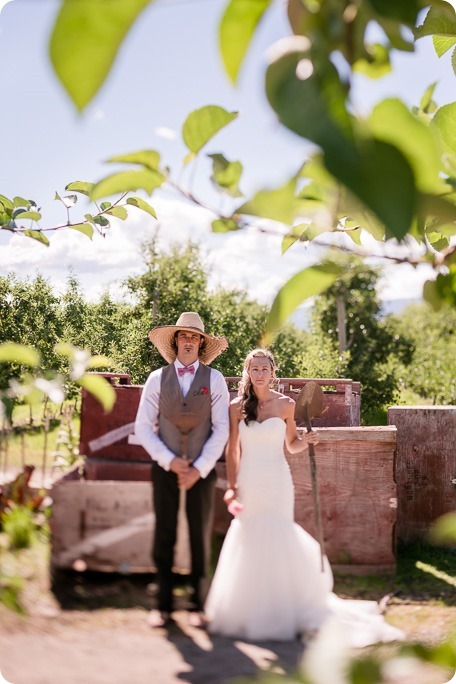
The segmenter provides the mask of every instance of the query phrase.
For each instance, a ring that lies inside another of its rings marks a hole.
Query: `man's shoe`
[[[147,619],[147,623],[150,627],[155,628],[160,628],[168,626],[173,620],[170,613],[165,611],[160,611],[156,609],[152,609],[148,615]]]

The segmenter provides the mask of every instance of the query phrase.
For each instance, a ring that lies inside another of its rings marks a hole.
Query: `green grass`
[[[449,606],[456,606],[456,548],[448,548],[436,547],[421,543],[403,545],[398,546],[397,555],[397,570],[395,575],[381,576],[346,577],[336,576],[335,581],[335,587],[336,593],[343,593],[347,595],[355,595],[361,598],[377,598],[381,594],[393,593],[398,599],[405,598],[410,601],[433,601]]]
[[[0,472],[7,470],[20,470],[24,464],[29,464],[41,469],[44,462],[47,469],[52,466],[52,459],[51,453],[56,449],[61,423],[60,406],[51,404],[47,407],[49,419],[47,435],[44,422],[42,405],[32,407],[21,405],[15,407],[13,414],[13,429],[8,433],[7,446],[4,441],[0,454]],[[80,422],[78,414],[72,418],[72,431],[79,436]]]

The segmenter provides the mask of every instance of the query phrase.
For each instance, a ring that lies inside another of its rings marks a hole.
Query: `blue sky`
[[[53,73],[47,54],[48,39],[58,7],[57,0],[11,0],[7,4],[0,2],[0,76],[3,95],[0,111],[1,152],[0,193],[10,196],[19,195],[34,199],[42,209],[44,226],[65,221],[63,207],[52,199],[56,190],[63,195],[65,185],[72,180],[96,181],[111,170],[103,161],[114,155],[148,148],[160,150],[164,162],[172,168],[175,179],[187,184],[189,171],[180,172],[186,151],[179,132],[188,112],[207,104],[217,104],[240,113],[239,118],[218,135],[208,146],[207,153],[222,152],[230,159],[243,161],[244,171],[241,187],[246,195],[262,187],[275,187],[298,168],[309,148],[303,140],[279,127],[263,93],[264,54],[270,44],[289,33],[282,5],[279,1],[266,17],[254,41],[237,86],[232,86],[223,72],[217,46],[217,25],[227,0],[157,0],[146,9],[132,29],[103,88],[82,115],[78,115]],[[209,233],[210,213],[183,202],[171,193],[159,193],[150,200],[159,215],[161,244],[193,238],[201,243],[204,259],[213,272],[213,284],[244,287],[261,302],[271,301],[278,288],[286,279],[315,259],[315,253],[298,245],[280,257],[280,239],[251,230],[222,236]],[[22,277],[40,271],[59,289],[63,287],[70,265],[89,296],[96,296],[103,284],[110,283],[113,291],[120,280],[143,269],[139,244],[153,234],[157,223],[146,215],[132,213],[127,223],[114,223],[106,238],[94,237],[93,242],[71,230],[52,237],[49,249],[21,236],[0,236],[0,274],[11,270]],[[439,81],[434,96],[440,105],[456,99],[456,82],[448,59],[436,58],[429,38],[418,42],[418,56],[396,55],[393,74],[375,82],[360,76],[355,81],[353,103],[358,112],[367,113],[375,103],[387,96],[400,96],[409,106],[417,103],[430,82]],[[387,273],[382,297],[416,296],[428,272],[425,268],[414,271],[403,267]],[[192,189],[208,202],[220,202],[207,181],[209,165],[203,158],[193,180]]]

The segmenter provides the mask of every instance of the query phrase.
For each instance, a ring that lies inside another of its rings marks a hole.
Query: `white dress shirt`
[[[164,443],[158,435],[158,428],[159,406],[162,367],[150,374],[143,388],[135,422],[135,434],[143,447],[151,457],[155,461],[165,470],[169,470],[171,462],[176,456]],[[229,431],[229,393],[223,374],[210,367],[211,407],[211,414],[212,432],[199,455],[193,464],[198,470],[202,478],[206,477],[222,454],[228,439]],[[187,373],[179,377],[176,369],[184,366],[176,359],[174,363],[179,384],[185,397],[194,378],[193,374]],[[199,359],[193,363],[196,374],[199,364]]]

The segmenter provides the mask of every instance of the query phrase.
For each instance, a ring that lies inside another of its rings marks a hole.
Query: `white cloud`
[[[167,127],[161,126],[162,127],[157,127],[154,132],[157,136],[165,139],[172,140],[176,139],[177,137],[177,132]]]
[[[281,251],[281,235],[267,233],[251,228],[224,234],[213,234],[209,227],[214,217],[209,211],[189,203],[156,195],[151,201],[159,217],[158,245],[165,250],[173,242],[184,243],[190,239],[200,244],[203,264],[210,270],[210,284],[214,287],[236,288],[247,291],[251,297],[262,303],[271,303],[280,287],[292,276],[315,261],[319,253],[315,247],[297,243],[282,256]],[[108,284],[112,296],[124,296],[118,285],[129,276],[141,273],[144,268],[140,244],[155,234],[157,221],[131,206],[127,222],[114,219],[105,239],[95,233],[92,241],[79,232],[68,230],[59,232],[50,237],[51,246],[47,248],[28,238],[17,235],[10,236],[7,243],[0,246],[0,263],[5,265],[3,270],[11,271],[24,278],[38,272],[49,279],[56,291],[64,290],[70,267],[78,279],[87,297],[95,299]],[[380,295],[383,300],[420,297],[424,280],[432,276],[432,267],[424,265],[416,269],[405,265],[388,265],[381,281]]]
[[[426,280],[435,278],[435,273],[430,264],[422,264],[415,268],[409,264],[396,264],[388,266],[384,270],[383,275],[379,282],[379,295],[382,300],[387,301],[399,299],[418,299],[422,297],[423,284]]]
[[[106,117],[106,113],[105,111],[100,109],[96,109],[93,114],[93,118],[95,121],[99,121],[104,119]]]

